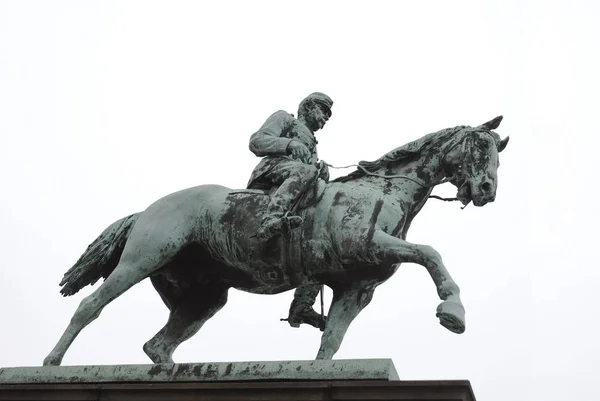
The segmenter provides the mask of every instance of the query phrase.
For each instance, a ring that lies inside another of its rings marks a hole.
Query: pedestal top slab
[[[226,362],[138,365],[57,366],[0,368],[0,384],[67,383],[104,383],[127,382],[213,382],[317,380],[322,381],[353,380],[399,380],[398,375],[391,359],[357,359],[351,360],[273,361],[241,362]]]

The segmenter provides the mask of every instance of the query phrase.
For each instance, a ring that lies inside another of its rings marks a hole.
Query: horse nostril
[[[491,191],[492,189],[492,187],[490,183],[489,182],[485,182],[481,184],[481,188],[483,192],[487,193]]]

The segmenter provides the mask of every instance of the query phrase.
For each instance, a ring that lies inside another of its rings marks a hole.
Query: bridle
[[[365,175],[377,177],[385,179],[404,179],[414,182],[424,188],[431,188],[449,182],[454,182],[459,191],[463,186],[467,184],[468,180],[472,175],[472,141],[475,134],[483,133],[491,135],[490,131],[482,130],[477,130],[469,129],[469,132],[465,133],[463,138],[460,143],[461,149],[462,161],[457,165],[457,169],[452,176],[441,179],[428,184],[421,180],[403,175],[385,175],[369,171],[363,166],[359,164],[354,164],[346,166],[337,167],[327,163],[324,163],[329,167],[335,169],[342,169],[355,167],[362,171]],[[460,201],[460,198],[446,198],[435,195],[430,195],[429,198],[445,201]],[[450,152],[452,152],[460,144],[455,144],[448,149],[443,155],[441,159],[445,160]],[[461,207],[462,211],[469,203]]]

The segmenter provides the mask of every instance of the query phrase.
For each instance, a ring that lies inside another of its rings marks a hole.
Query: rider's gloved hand
[[[293,140],[288,143],[287,149],[287,153],[295,159],[305,162],[310,159],[310,153],[307,147],[303,143]]]

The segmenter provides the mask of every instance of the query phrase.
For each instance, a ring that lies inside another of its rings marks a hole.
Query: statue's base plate
[[[0,400],[148,400],[219,400],[223,401],[314,400],[420,400],[437,401],[446,400],[475,401],[469,382],[464,380],[450,381],[400,381],[391,359],[360,360],[304,361],[205,363],[144,365],[35,367],[0,368]]]
[[[142,365],[57,366],[0,368],[0,384],[53,383],[100,383],[123,382],[189,382],[258,381],[339,380],[398,380],[398,376],[391,359],[362,359],[360,360],[332,360],[284,361],[194,363]]]

